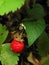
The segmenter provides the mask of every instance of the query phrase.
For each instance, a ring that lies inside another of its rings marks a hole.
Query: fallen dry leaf
[[[41,62],[33,56],[32,52],[30,52],[29,56],[27,58],[28,61],[35,65],[41,65]]]

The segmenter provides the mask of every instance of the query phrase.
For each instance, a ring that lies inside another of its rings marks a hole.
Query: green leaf
[[[24,18],[23,22],[26,27],[26,30],[28,38],[28,43],[30,47],[33,43],[34,43],[44,30],[45,28],[45,23],[44,19],[40,19],[36,21],[32,21],[32,20],[27,21],[28,19],[25,20]]]
[[[22,1],[18,0],[1,0],[0,5],[0,15],[8,14],[8,13],[12,11],[13,12],[17,10],[17,9],[21,9],[19,8],[24,4],[25,0],[20,0]]]
[[[1,54],[1,59],[2,65],[17,65],[19,60],[19,56],[18,58],[19,54],[17,53],[15,53],[11,51],[10,44],[8,42],[7,44],[3,44]]]
[[[41,56],[43,57],[47,56],[48,53],[49,55],[49,39],[45,31],[39,38],[38,41],[38,49]]]
[[[45,16],[45,13],[43,8],[42,5],[38,4],[34,4],[36,5],[29,11],[29,16],[33,18],[33,19],[37,19],[42,18]]]
[[[3,31],[2,27],[3,27],[1,23],[0,26],[0,35],[1,35]]]
[[[49,0],[47,0],[47,4],[49,8]]]
[[[1,44],[0,46],[0,62],[1,60]]]
[[[3,26],[1,23],[0,25],[0,44],[2,44],[6,39],[8,35],[8,30],[6,30],[6,26]]]
[[[49,59],[45,61],[42,65],[49,65]]]
[[[3,4],[3,0],[0,0],[0,6]]]

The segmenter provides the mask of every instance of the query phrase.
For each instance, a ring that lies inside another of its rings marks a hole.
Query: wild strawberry
[[[11,49],[13,52],[20,53],[24,48],[24,42],[14,40],[12,41],[10,47],[11,45]]]

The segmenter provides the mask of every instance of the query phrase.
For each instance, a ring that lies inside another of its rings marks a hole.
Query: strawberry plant
[[[49,61],[49,0],[45,1],[47,0],[43,1],[45,0],[41,1],[43,0],[20,0],[22,1],[18,0],[1,0],[0,3],[0,65],[32,65],[30,64],[35,65],[40,65],[44,64],[42,65],[47,65]]]

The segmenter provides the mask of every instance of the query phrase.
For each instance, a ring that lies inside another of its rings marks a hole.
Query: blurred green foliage
[[[44,57],[48,55],[49,53],[49,38],[46,33],[47,32],[43,32],[41,36],[39,37],[38,42],[38,46],[39,54],[42,56],[40,57]]]
[[[38,4],[35,4],[33,8],[29,10],[29,17],[33,17],[32,18],[37,20],[38,19],[43,18],[45,15],[44,9],[43,9],[42,5],[41,5],[37,3]]]
[[[49,8],[49,0],[47,0],[47,4]]]
[[[42,64],[45,65],[49,65],[49,59],[47,60]]]

